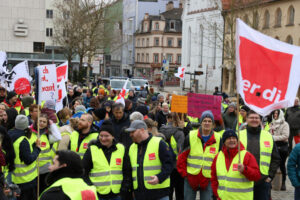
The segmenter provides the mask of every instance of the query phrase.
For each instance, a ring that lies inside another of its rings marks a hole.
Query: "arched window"
[[[264,28],[269,28],[270,16],[269,12],[267,9],[264,14]]]
[[[244,22],[247,24],[249,24],[249,18],[247,14],[244,16]]]
[[[200,40],[199,49],[199,67],[202,67],[202,63],[203,59],[202,60],[203,56],[203,37],[204,29],[202,25],[200,25],[200,33],[199,42]]]
[[[291,5],[288,10],[288,20],[287,24],[290,25],[294,25],[294,21],[295,11],[294,7]]]
[[[259,25],[259,19],[258,12],[254,12],[253,17],[253,27],[254,29],[258,29]]]
[[[188,32],[188,39],[187,43],[188,41],[187,48],[188,46],[187,53],[187,58],[188,62],[187,63],[188,65],[187,66],[189,67],[191,63],[191,27],[189,27]]]
[[[282,13],[280,8],[277,8],[275,15],[275,26],[277,27],[281,27],[281,25]]]
[[[278,36],[276,36],[275,39],[280,40]]]
[[[287,43],[292,44],[293,44],[293,40],[291,36],[289,36],[291,35],[287,36],[286,41]]]

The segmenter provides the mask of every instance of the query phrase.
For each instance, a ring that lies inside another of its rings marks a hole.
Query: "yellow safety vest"
[[[115,96],[114,98],[109,97],[108,100],[109,101],[116,101],[118,97],[119,96]]]
[[[239,172],[237,168],[238,162],[238,154],[234,157],[230,166],[229,171],[227,171],[225,157],[224,153],[221,151],[218,155],[216,162],[216,173],[218,181],[218,188],[217,192],[220,199],[225,200],[253,200],[253,191],[254,183],[253,181],[249,181],[243,174]],[[241,157],[241,163],[243,163],[245,155],[247,152],[246,150],[242,150],[240,153]]]
[[[199,123],[198,118],[194,118],[194,117],[187,116],[187,118],[188,118],[190,122]]]
[[[24,108],[25,115],[28,116],[29,116],[29,108]]]
[[[200,173],[200,172],[202,168],[202,173],[204,177],[209,178],[211,178],[211,166],[214,158],[217,154],[219,151],[220,142],[221,138],[219,134],[213,134],[211,137],[214,135],[216,141],[217,142],[209,146],[206,146],[205,151],[203,151],[202,141],[201,140],[198,136],[198,130],[195,130],[190,132],[189,136],[190,148],[190,152],[187,159],[187,171],[189,174],[196,175]]]
[[[173,135],[172,135],[170,139],[170,145],[173,150],[173,152],[174,152],[176,156],[176,161],[178,158],[178,156],[177,143]]]
[[[132,168],[132,177],[134,190],[138,189],[138,185],[137,168],[139,167],[143,167],[144,183],[146,189],[159,189],[166,188],[170,187],[170,177],[167,178],[164,182],[154,185],[149,184],[147,181],[151,180],[151,176],[155,176],[161,172],[161,162],[159,158],[159,146],[161,138],[157,137],[152,137],[148,143],[143,162],[143,166],[139,166],[137,162],[138,154],[138,145],[134,143],[130,146],[129,153],[130,160]]]
[[[98,95],[96,94],[95,93],[95,89],[96,91],[97,87],[95,87],[92,89],[93,95],[94,97]]]
[[[13,144],[13,145],[15,153],[16,156],[14,161],[15,165],[15,169],[12,173],[12,182],[14,182],[16,184],[20,184],[27,183],[33,180],[37,177],[38,173],[37,172],[37,162],[35,161],[30,164],[31,165],[27,165],[24,163],[25,162],[20,160],[20,145],[21,143],[24,139],[28,141],[29,144],[30,144],[29,140],[24,136],[20,136]],[[32,145],[29,145],[30,147],[31,154],[33,152],[33,148]]]
[[[222,103],[222,106],[224,110],[225,112],[225,110],[228,106],[228,104],[224,103]]]
[[[121,185],[123,178],[122,169],[124,160],[123,160],[125,152],[125,147],[121,144],[117,144],[117,151],[112,152],[110,162],[109,164],[104,154],[102,149],[97,147],[96,145],[91,145],[90,147],[92,160],[93,164],[93,168],[89,175],[91,182],[96,186],[98,194],[104,195],[108,194],[112,191],[115,195],[120,193]]]
[[[39,199],[43,198],[43,194],[53,187],[57,187],[61,186],[64,193],[72,200],[82,200],[93,199],[98,200],[97,194],[95,186],[90,186],[85,183],[81,178],[62,178],[54,183],[49,187],[40,195]]]
[[[91,140],[96,139],[97,139],[99,133],[91,133],[86,137],[84,139],[81,143],[79,147],[78,146],[79,133],[77,131],[73,131],[70,138],[70,150],[76,152],[82,159],[84,155],[84,154],[88,148],[88,144]]]
[[[272,135],[268,132],[264,130],[261,130],[260,135],[260,161],[259,166],[261,174],[268,175],[269,175],[269,168],[271,161],[271,157],[274,143],[273,140]],[[245,149],[247,149],[247,130],[242,130],[240,133],[240,140],[243,145],[244,145]]]
[[[222,131],[214,132],[218,134],[219,134],[221,138],[222,138],[225,131],[226,130],[220,130]]]
[[[270,129],[269,124],[268,122],[267,122],[264,128],[265,131],[269,132]]]

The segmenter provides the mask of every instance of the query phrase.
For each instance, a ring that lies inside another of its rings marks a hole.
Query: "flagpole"
[[[240,110],[239,101],[239,94],[237,91],[237,125],[238,131],[237,129],[238,135],[238,161],[239,165],[241,163],[240,148],[240,134],[239,121],[239,117],[240,113],[239,115]]]
[[[39,161],[40,155],[39,153],[37,160],[37,200],[39,200],[39,196],[40,190],[39,192],[40,188],[39,185],[40,181],[40,177],[39,172],[40,172],[39,165]],[[38,103],[38,108],[37,123],[37,137],[39,141],[40,138],[40,127],[39,123],[40,117],[40,107]]]

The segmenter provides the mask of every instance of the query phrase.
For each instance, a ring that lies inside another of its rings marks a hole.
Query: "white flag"
[[[177,77],[181,79],[182,80],[184,80],[185,72],[186,68],[184,67],[178,67],[178,72],[174,75]]]
[[[31,90],[31,84],[32,78],[29,74],[28,61],[23,61],[15,66],[12,70],[12,71],[6,73],[6,79],[5,79],[7,86],[7,90],[9,91],[13,91],[14,89],[17,94],[22,94],[29,93]]]
[[[126,89],[128,81],[128,79],[127,79],[123,86],[123,87],[119,94],[117,98],[116,103],[122,103],[125,107],[125,101]]]
[[[7,57],[6,52],[0,51],[0,83],[2,87],[5,87],[5,76],[7,72]]]

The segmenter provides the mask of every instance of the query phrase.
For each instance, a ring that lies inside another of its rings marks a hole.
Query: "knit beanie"
[[[30,107],[30,105],[32,105],[34,101],[34,98],[31,96],[26,96],[22,98],[22,104],[24,108]]]
[[[222,140],[224,144],[226,140],[227,139],[230,137],[236,137],[238,140],[238,137],[234,130],[230,129],[227,130],[223,133]]]
[[[78,105],[77,107],[76,105],[75,112],[76,113],[81,112],[85,112],[86,110],[86,108],[82,105]]]
[[[99,118],[101,120],[103,120],[105,117],[106,113],[106,109],[104,108],[98,108],[100,109],[95,109],[93,112],[95,116]]]
[[[17,94],[13,91],[11,91],[7,93],[7,100],[9,100],[15,96],[17,96]]]
[[[55,110],[55,101],[53,100],[47,100],[44,105],[44,107],[50,109]]]
[[[98,90],[98,94],[105,95],[105,90],[101,88],[101,89]]]
[[[102,124],[99,130],[99,133],[101,133],[101,131],[105,131],[109,133],[113,136],[115,137],[115,135],[112,122],[108,120],[105,120]]]
[[[249,112],[250,110],[250,108],[248,106],[244,105],[243,105],[240,110],[246,110],[244,111]]]
[[[158,94],[157,96],[157,100],[161,99],[160,98],[160,97],[164,97],[164,95],[162,94]]]
[[[19,130],[26,130],[24,129],[28,128],[29,124],[28,118],[24,115],[19,115],[16,117],[15,124],[15,128]]]
[[[214,123],[214,118],[213,113],[209,110],[207,110],[203,112],[200,119],[200,122],[201,124],[205,117],[206,118],[210,118]]]

